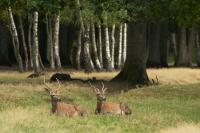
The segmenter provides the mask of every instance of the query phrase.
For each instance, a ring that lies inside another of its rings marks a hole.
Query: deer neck
[[[57,101],[52,98],[51,97],[52,109],[52,113],[55,113],[57,108],[58,101]]]
[[[97,98],[97,104],[96,111],[97,113],[101,113],[102,109],[101,109],[104,102],[105,101],[99,100]]]

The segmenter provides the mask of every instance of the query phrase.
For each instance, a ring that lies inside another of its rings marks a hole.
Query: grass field
[[[78,104],[85,108],[89,115],[85,117],[79,117],[73,118],[61,117],[50,115],[50,98],[43,88],[44,88],[42,78],[36,79],[25,79],[31,73],[25,73],[21,74],[13,71],[0,72],[0,133],[80,133],[152,133],[200,133],[200,82],[198,83],[200,76],[198,69],[182,69],[183,71],[172,69],[170,70],[164,69],[162,70],[148,70],[150,77],[154,78],[156,74],[162,84],[158,86],[153,86],[136,89],[132,89],[127,92],[113,92],[107,94],[107,100],[114,102],[123,102],[128,104],[134,112],[131,116],[103,116],[94,115],[94,112],[96,104],[96,98],[90,87],[86,84],[75,82],[62,83],[61,96],[62,100],[68,103]],[[80,77],[84,79],[95,76],[99,79],[110,79],[117,74],[117,72],[109,73],[96,73],[88,75],[81,72],[75,72],[71,75],[75,77]],[[55,83],[49,85],[54,88],[58,85]],[[51,73],[45,76],[50,77]],[[113,87],[109,85],[110,90]],[[170,72],[174,74],[170,76]],[[180,74],[179,76],[174,75]],[[183,80],[184,78],[188,80]]]

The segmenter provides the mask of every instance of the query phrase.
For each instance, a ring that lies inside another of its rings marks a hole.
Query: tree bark
[[[112,27],[111,38],[111,53],[112,65],[113,70],[115,66],[115,25],[114,23]]]
[[[39,73],[41,72],[39,57],[39,49],[38,34],[38,12],[36,11],[34,11],[33,20],[33,65],[34,73],[38,74]]]
[[[197,32],[196,33],[196,40],[197,54],[197,64],[199,68],[200,65],[200,35],[199,31]]]
[[[99,48],[98,46],[99,51],[98,49],[99,53],[98,51],[99,55],[99,59],[102,67],[103,67],[103,63],[102,52],[102,33],[101,26],[99,23],[98,28],[98,40]]]
[[[122,60],[122,64],[123,66],[126,60],[127,50],[127,25],[128,24],[124,23],[124,27],[123,36],[123,47]]]
[[[131,23],[128,25],[128,29],[127,33],[128,37],[127,48],[127,60],[122,70],[112,81],[124,81],[128,83],[130,85],[143,84],[147,84],[149,83],[149,79],[146,70],[146,65],[148,53],[148,47],[149,43],[148,38],[148,27],[146,23],[139,23],[137,24]]]
[[[102,70],[102,67],[99,60],[97,51],[96,42],[95,28],[94,24],[92,22],[91,27],[92,41],[92,48],[95,62],[94,60],[95,64],[96,67],[98,72],[99,71]]]
[[[25,61],[25,70],[27,71],[29,68],[29,61],[27,48],[27,44],[26,43],[24,30],[23,21],[21,16],[19,16],[19,21],[21,34],[23,47],[24,51]]]
[[[110,43],[109,34],[108,27],[107,24],[104,28],[105,36],[105,67],[107,71],[112,71],[113,69],[112,65],[112,61],[110,51]]]
[[[158,24],[150,24],[150,38],[149,36],[150,41],[149,44],[150,42],[149,47],[149,55],[147,63],[148,68],[149,67],[160,67],[161,63],[160,56],[160,32],[161,34],[160,25]]]
[[[163,67],[168,67],[168,62],[167,58],[168,59],[169,43],[169,35],[170,37],[168,25],[163,23],[162,25],[161,23],[160,33],[160,37],[159,41],[160,45],[160,64],[161,62],[160,66]]]
[[[194,33],[194,29],[193,27],[191,31],[190,31],[184,27],[183,28],[179,28],[176,34],[177,40],[176,38],[177,42],[177,56],[175,60],[175,66],[178,66],[187,67],[192,65],[192,48],[194,45],[195,36]]]
[[[47,59],[49,62],[52,70],[56,69],[55,68],[54,51],[53,39],[53,35],[51,34],[53,34],[52,25],[53,27],[52,23],[52,19],[47,13],[46,15],[46,23],[47,37]]]
[[[81,69],[81,63],[80,59],[81,53],[82,39],[82,31],[80,28],[78,33],[78,37],[77,41],[78,39],[77,45],[76,58],[75,56],[76,60],[75,58],[76,62],[76,67],[78,70]]]
[[[119,42],[118,55],[118,60],[117,64],[118,62],[117,67],[119,69],[121,69],[122,65],[122,43],[123,39],[122,41],[123,37],[123,32],[122,34],[123,30],[123,26],[121,23],[120,27],[119,36]]]
[[[19,40],[17,31],[13,16],[12,10],[10,6],[8,9],[10,22],[11,32],[11,34],[13,39],[13,43],[15,50],[14,48],[15,52],[16,58],[18,65],[19,71],[21,72],[25,71],[23,69],[23,64],[19,49]]]
[[[84,62],[85,70],[86,72],[90,72],[94,71],[94,65],[91,58],[90,51],[90,47],[89,49],[90,44],[90,40],[89,33],[90,26],[88,25],[86,25],[86,26],[83,38],[83,46],[84,58]]]
[[[60,21],[60,14],[58,14],[57,16],[56,14],[55,22],[54,37],[54,45],[55,59],[56,67],[59,71],[61,68],[61,64],[59,52],[59,35]]]
[[[32,40],[33,42],[32,37],[32,30],[33,22],[32,15],[30,14],[28,14],[28,21],[29,25],[28,26],[28,44],[29,54],[30,64],[29,64],[31,68],[33,68],[33,64],[32,53]]]

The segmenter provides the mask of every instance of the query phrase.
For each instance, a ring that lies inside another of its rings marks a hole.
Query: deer
[[[80,106],[66,103],[62,102],[60,96],[59,98],[60,91],[59,91],[61,87],[59,80],[57,78],[57,82],[59,86],[58,88],[53,90],[53,88],[52,90],[45,81],[45,77],[44,79],[45,91],[48,92],[51,97],[51,102],[52,106],[50,115],[51,114],[55,114],[61,116],[66,116],[70,117],[79,116],[84,116],[86,115],[86,111],[82,108]]]
[[[103,82],[101,82],[102,86],[101,92],[100,89],[94,86],[89,82],[90,85],[93,89],[96,94],[97,101],[97,105],[95,110],[95,114],[104,114],[121,115],[131,115],[132,111],[131,110],[128,106],[127,104],[123,103],[118,103],[106,102],[105,91],[106,93],[107,88],[105,88]]]

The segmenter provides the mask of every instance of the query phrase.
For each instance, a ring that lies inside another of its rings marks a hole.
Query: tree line
[[[1,18],[8,26],[11,36],[15,57],[18,65],[19,71],[24,71],[32,69],[35,73],[39,73],[43,71],[45,66],[41,56],[40,45],[44,45],[39,43],[38,36],[41,31],[40,24],[44,22],[45,28],[45,34],[46,44],[45,56],[51,69],[61,70],[62,66],[62,61],[60,58],[60,51],[61,49],[59,44],[60,40],[60,25],[64,24],[73,25],[73,29],[76,33],[70,49],[70,57],[71,65],[78,69],[83,69],[87,72],[104,70],[111,71],[123,68],[119,75],[112,80],[117,81],[127,81],[133,84],[146,84],[149,80],[146,71],[146,67],[168,67],[170,57],[174,58],[174,66],[192,66],[195,58],[195,63],[200,66],[200,38],[199,34],[200,2],[196,0],[191,1],[187,0],[133,0],[135,1],[127,0],[57,0],[3,0],[0,4]],[[23,52],[19,50],[23,46]]]

